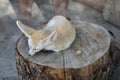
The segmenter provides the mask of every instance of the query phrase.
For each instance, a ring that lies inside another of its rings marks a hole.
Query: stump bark
[[[112,68],[111,67],[109,64],[110,59],[109,54],[110,41],[111,39],[109,34],[103,27],[93,24],[85,22],[80,21],[74,22],[71,21],[71,22],[75,28],[77,33],[76,34],[76,38],[71,47],[65,50],[60,52],[42,51],[37,53],[33,56],[29,56],[28,53],[28,49],[27,38],[24,36],[22,36],[18,41],[16,45],[16,59],[17,67],[19,78],[21,80],[102,80],[107,78],[108,80],[108,77],[111,73],[110,72]]]

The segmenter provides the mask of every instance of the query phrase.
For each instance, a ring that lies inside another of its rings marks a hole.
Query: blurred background
[[[22,34],[20,30],[18,28],[16,24],[16,20],[20,20],[26,24],[27,24],[32,27],[36,26],[42,23],[51,19],[54,15],[61,14],[69,18],[73,21],[77,21],[79,20],[97,24],[102,26],[113,33],[118,40],[120,40],[120,25],[119,21],[120,17],[120,7],[119,9],[120,1],[118,0],[71,0],[62,6],[60,6],[52,0],[0,0],[0,80],[18,80],[15,57],[15,46],[16,42]],[[115,70],[112,75],[113,80],[120,80],[120,67],[118,64],[118,66]],[[66,2],[63,0],[62,0],[64,4]],[[67,3],[69,5],[66,7]]]

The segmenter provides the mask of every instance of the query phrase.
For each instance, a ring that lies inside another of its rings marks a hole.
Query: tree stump
[[[85,22],[80,21],[72,22],[71,20],[71,22],[76,29],[76,38],[74,42],[72,43],[71,47],[63,51],[56,53],[57,52],[45,51],[41,51],[36,54],[33,56],[29,56],[28,53],[28,49],[27,38],[24,36],[21,37],[18,41],[16,45],[16,59],[17,67],[19,78],[21,80],[102,80],[106,78],[109,74],[110,70],[109,63],[109,55],[110,39],[111,39],[109,34],[103,27],[93,24]]]

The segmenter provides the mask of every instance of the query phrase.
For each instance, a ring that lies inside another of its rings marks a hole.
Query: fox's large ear
[[[24,24],[18,20],[17,22],[16,20],[16,23],[19,29],[28,37],[30,37],[35,31],[35,30]]]
[[[43,39],[42,43],[51,43],[55,41],[57,37],[57,32],[55,31],[53,31],[49,36],[44,39]]]

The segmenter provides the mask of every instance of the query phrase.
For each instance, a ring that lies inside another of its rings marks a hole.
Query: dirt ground
[[[10,3],[8,0],[4,0],[4,2],[1,1],[3,0],[0,0],[0,4],[5,4],[2,6],[0,6],[0,80],[18,80],[17,70],[16,69],[15,52],[15,44],[17,40],[22,34],[18,28],[17,27],[15,21],[20,18],[18,14],[19,14],[18,7],[18,2],[15,0],[10,0]],[[67,15],[72,21],[76,20],[80,20],[89,22],[97,24],[102,26],[113,33],[120,41],[120,29],[113,25],[103,20],[103,18],[102,13],[95,10],[77,2],[70,1],[68,8]],[[38,24],[43,21],[48,20],[54,16],[53,7],[51,1],[49,3],[48,0],[35,0],[32,10],[31,23],[29,23],[32,27]],[[120,80],[120,67],[118,63],[118,68],[115,69],[113,76],[113,80]]]

